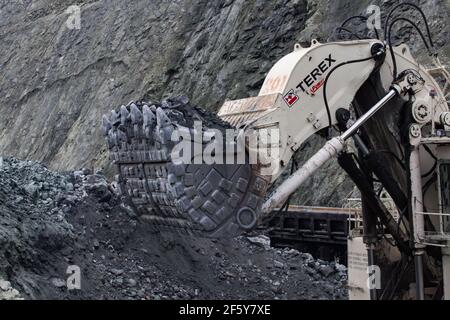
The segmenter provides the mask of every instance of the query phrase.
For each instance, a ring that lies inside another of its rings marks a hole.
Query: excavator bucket
[[[260,174],[257,165],[250,164],[246,155],[242,163],[215,163],[209,164],[192,161],[181,162],[174,158],[173,153],[179,141],[172,141],[176,130],[195,134],[194,126],[197,120],[202,123],[201,132],[206,133],[212,129],[223,132],[234,127],[216,116],[190,104],[187,98],[182,97],[157,103],[133,102],[119,108],[104,116],[102,122],[103,132],[108,142],[111,158],[117,167],[118,173],[116,177],[121,192],[129,198],[140,218],[151,224],[158,230],[167,230],[207,237],[233,237],[254,228],[260,218],[260,208],[268,187],[268,179]],[[264,104],[249,103],[240,116],[251,118],[244,111],[254,105],[253,115],[263,109],[256,109]],[[237,124],[243,122],[239,115],[229,116]],[[201,141],[201,151],[208,147]],[[227,109],[223,109],[223,114],[228,114]],[[232,158],[237,159],[236,153]]]

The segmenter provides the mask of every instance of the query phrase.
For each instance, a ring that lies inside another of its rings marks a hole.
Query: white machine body
[[[450,186],[450,137],[439,136],[436,127],[443,127],[446,132],[450,131],[450,116],[445,89],[441,89],[438,83],[428,70],[415,61],[406,45],[394,48],[398,73],[412,69],[424,82],[412,85],[408,77],[401,83],[393,83],[393,62],[388,54],[379,66],[375,59],[369,59],[374,54],[372,50],[376,44],[385,48],[384,43],[378,40],[363,40],[322,44],[314,40],[308,49],[296,44],[294,51],[277,62],[268,74],[258,96],[251,98],[234,101],[227,101],[220,110],[218,115],[235,126],[253,134],[268,130],[277,130],[277,141],[257,138],[259,148],[277,148],[276,152],[268,153],[271,159],[254,167],[268,182],[274,182],[280,175],[296,152],[307,138],[321,130],[337,123],[336,112],[340,107],[349,110],[357,92],[374,71],[378,67],[382,86],[389,94],[357,121],[355,126],[342,135],[329,140],[326,145],[277,188],[274,193],[265,203],[262,210],[267,213],[282,205],[291,194],[312,174],[325,163],[339,154],[346,146],[346,140],[354,134],[361,125],[395,96],[411,99],[415,124],[411,127],[410,139],[413,150],[410,161],[413,216],[413,237],[418,251],[428,245],[435,245],[443,248],[444,258],[445,297],[450,300],[450,268],[447,248],[450,243],[450,217],[449,192],[444,190]],[[424,149],[424,145],[428,146],[439,160],[439,164],[436,168],[437,180],[425,195],[422,189],[427,181],[422,181],[422,175],[433,167],[433,159]],[[437,232],[429,233],[425,230],[424,215],[429,214]],[[323,92],[325,84],[330,117],[325,106]],[[346,64],[333,70],[337,65],[351,60],[362,60],[357,63]],[[444,77],[449,81],[448,73],[438,64],[438,70],[443,71]],[[270,171],[262,170],[268,162],[271,166]],[[334,74],[325,81],[330,71]],[[424,212],[424,202],[429,212]],[[247,145],[250,152],[254,145]]]

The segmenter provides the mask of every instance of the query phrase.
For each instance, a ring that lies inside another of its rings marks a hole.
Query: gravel
[[[9,281],[6,281],[1,278],[0,279],[0,300],[21,300],[23,299],[20,295],[18,290],[14,289]]]
[[[140,222],[129,205],[115,193],[101,172],[92,173],[88,170],[64,173],[56,173],[37,163],[6,158],[0,169],[0,299],[201,299],[347,299],[347,276],[345,267],[336,263],[316,260],[309,254],[292,249],[278,249],[270,247],[270,239],[263,234],[253,234],[229,240],[197,239],[153,231],[144,223]],[[81,290],[68,290],[68,266],[79,266],[81,273]]]

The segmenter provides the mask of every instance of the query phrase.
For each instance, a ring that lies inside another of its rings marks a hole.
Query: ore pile
[[[141,223],[127,202],[117,196],[115,191],[100,172],[93,173],[88,169],[67,173],[55,173],[37,163],[4,158],[0,171],[0,299],[250,299],[347,299],[347,278],[345,266],[314,259],[311,255],[291,249],[277,249],[270,247],[270,240],[262,234],[247,235],[228,241],[182,237],[174,234],[154,233],[145,223]],[[75,265],[81,269],[81,289],[68,290],[66,268]]]

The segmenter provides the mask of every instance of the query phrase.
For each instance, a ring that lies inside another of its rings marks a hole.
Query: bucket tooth
[[[154,127],[156,123],[156,117],[148,105],[144,105],[143,108],[143,128],[145,136],[149,139],[153,138],[152,137],[152,132]]]
[[[131,119],[133,124],[139,124],[142,120],[142,113],[137,106],[133,103],[132,105],[131,103],[130,109],[131,115]]]
[[[123,105],[120,107],[120,111],[121,123],[123,125],[125,125],[127,120],[129,116],[129,112],[127,108]]]
[[[102,132],[104,136],[107,136],[109,131],[112,127],[112,125],[107,115],[103,115],[102,118]]]
[[[157,141],[158,141],[164,144],[168,143],[171,139],[172,134],[174,129],[172,125],[172,123],[170,119],[167,115],[162,108],[158,108],[156,112],[157,124],[156,133]]]
[[[150,127],[151,128],[153,127],[156,121],[156,117],[154,113],[153,113],[148,105],[144,105],[143,108],[143,122],[144,128]]]
[[[118,145],[118,141],[116,132],[112,130],[109,130],[108,137],[108,141],[112,147],[113,146]]]
[[[163,128],[168,126],[172,123],[171,122],[168,116],[167,116],[162,108],[157,108],[156,112],[157,124],[159,128]]]
[[[119,124],[120,122],[120,115],[114,110],[113,110],[110,112],[111,116],[110,118],[113,126],[115,126]]]

